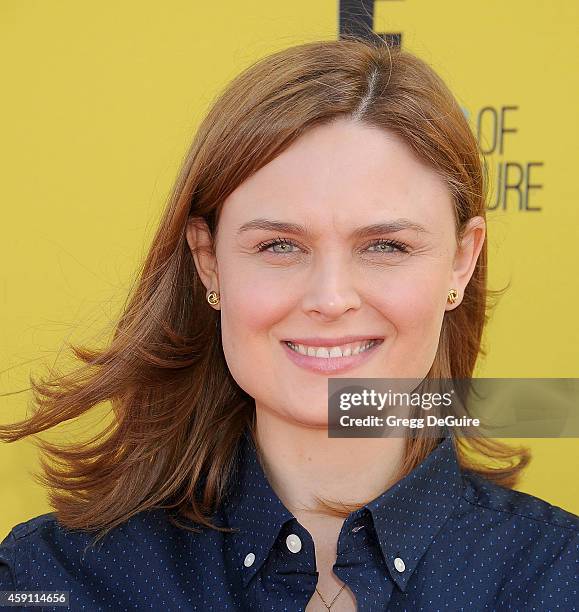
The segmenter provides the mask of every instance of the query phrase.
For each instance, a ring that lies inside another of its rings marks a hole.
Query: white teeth
[[[315,347],[298,344],[297,345],[290,342],[286,342],[291,349],[301,354],[321,358],[328,358],[345,357],[358,354],[368,349],[374,345],[377,341],[367,341],[355,344],[354,346],[351,344],[343,346],[325,347]]]

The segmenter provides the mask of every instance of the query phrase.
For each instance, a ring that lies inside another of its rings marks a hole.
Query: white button
[[[293,553],[296,553],[300,551],[302,547],[301,539],[295,534],[291,534],[287,536],[286,541],[287,548]]]
[[[405,564],[403,560],[401,558],[397,557],[394,561],[394,565],[397,571],[402,572],[405,570]]]
[[[255,554],[253,553],[248,553],[245,558],[244,561],[244,563],[245,567],[249,567],[254,563],[255,559]]]

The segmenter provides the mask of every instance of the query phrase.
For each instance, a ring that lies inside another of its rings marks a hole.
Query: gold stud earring
[[[213,306],[217,305],[220,301],[220,299],[219,294],[215,291],[210,291],[207,295],[207,301]]]
[[[456,302],[458,295],[458,294],[457,290],[453,288],[454,289],[449,290],[447,300],[452,304]]]

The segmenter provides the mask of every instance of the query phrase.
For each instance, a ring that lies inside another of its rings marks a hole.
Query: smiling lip
[[[320,347],[325,346],[327,347],[332,346],[337,346],[355,342],[374,340],[383,340],[383,337],[372,335],[351,335],[334,338],[311,337],[309,338],[288,338],[283,340],[283,342],[288,341],[294,344],[303,344],[303,345]]]
[[[316,357],[302,354],[295,351],[289,347],[285,341],[281,342],[285,352],[292,362],[301,367],[308,370],[324,374],[335,374],[343,372],[358,366],[362,364],[372,357],[383,341],[383,338],[354,336],[345,337],[355,339],[344,341],[344,337],[331,340],[326,340],[324,344],[320,344],[321,338],[309,338],[307,343],[296,340],[291,340],[292,343],[299,344],[307,344],[312,343],[311,346],[336,346],[350,342],[354,342],[366,340],[377,340],[377,343],[368,349],[355,355],[339,357]]]

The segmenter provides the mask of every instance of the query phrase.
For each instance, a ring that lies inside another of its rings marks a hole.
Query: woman
[[[3,440],[14,441],[80,415],[98,403],[110,399],[115,420],[89,444],[65,447],[40,443],[46,457],[43,476],[55,511],[15,526],[0,547],[0,591],[68,591],[72,609],[265,610],[348,611],[462,609],[477,610],[570,609],[574,605],[579,518],[536,497],[511,490],[529,459],[529,451],[471,437],[475,449],[508,465],[492,469],[468,460],[465,441],[446,428],[435,437],[332,438],[328,436],[328,378],[469,378],[479,354],[490,293],[486,288],[485,183],[477,144],[454,97],[430,67],[410,53],[353,38],[297,45],[259,61],[234,80],[216,102],[198,130],[136,286],[109,347],[104,350],[73,349],[86,366],[66,376],[33,384],[40,409],[28,420],[0,429]]]

